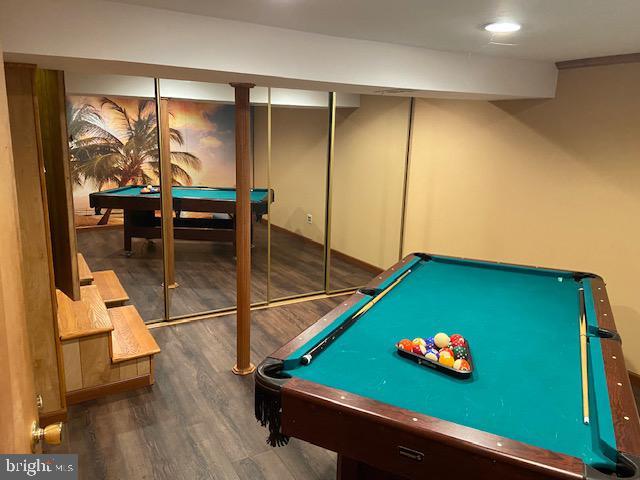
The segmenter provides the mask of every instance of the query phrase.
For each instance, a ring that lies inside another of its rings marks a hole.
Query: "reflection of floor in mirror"
[[[143,318],[147,321],[161,318],[163,309],[162,268],[162,245],[160,240],[147,241],[143,239],[133,239],[133,253],[129,258],[123,254],[123,234],[121,229],[115,228],[78,229],[78,249],[84,256],[92,271],[114,270],[130,298],[130,303],[136,306]],[[176,280],[179,286],[172,291],[172,316],[191,314],[228,307],[235,305],[235,260],[232,244],[177,240],[175,244]],[[276,298],[323,290],[323,250],[321,246],[307,241],[296,235],[272,228],[272,271],[271,280],[272,298]],[[252,302],[259,302],[266,299],[267,249],[267,225],[254,223],[254,247],[252,251]],[[345,258],[333,255],[331,265],[331,288],[335,290],[363,285],[374,276],[375,272]]]
[[[293,438],[286,447],[271,448],[266,442],[267,429],[259,425],[254,416],[253,376],[237,376],[229,373],[235,361],[235,314],[150,330],[162,350],[155,358],[155,386],[140,389],[70,406],[62,445],[45,447],[45,453],[75,453],[79,455],[79,480],[133,479],[172,480],[176,479],[293,480],[331,480],[336,478],[336,454]],[[345,297],[335,297],[256,311],[253,315],[252,342],[252,360],[257,363],[333,308]]]

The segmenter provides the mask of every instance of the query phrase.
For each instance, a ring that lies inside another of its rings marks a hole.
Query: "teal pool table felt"
[[[174,186],[172,189],[172,194],[174,198],[191,198],[200,199],[223,200],[235,201],[236,197],[236,193],[235,189],[223,189],[203,187],[184,187]],[[159,193],[153,194],[141,194],[142,186],[128,186],[104,191],[98,193],[102,194],[124,196],[128,196],[159,197]],[[252,189],[250,196],[252,202],[256,202],[265,201],[267,197],[267,189]]]
[[[589,278],[575,281],[570,272],[507,266],[434,256],[432,261],[416,259],[406,264],[379,287],[385,288],[409,268],[410,273],[307,366],[299,365],[298,358],[338,324],[334,322],[292,354],[284,363],[287,374],[417,412],[576,457],[593,466],[611,468],[615,465],[616,447],[599,337],[591,336],[589,342],[590,425],[583,423],[579,330],[579,286],[584,287],[588,328],[593,330],[597,325]],[[441,331],[449,334],[460,333],[469,341],[475,370],[469,379],[454,378],[401,357],[396,353],[395,343],[403,338],[427,337]],[[345,319],[365,305],[371,298],[365,298],[335,321]]]

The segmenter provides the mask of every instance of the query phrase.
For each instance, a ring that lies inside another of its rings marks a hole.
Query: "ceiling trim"
[[[579,59],[557,62],[556,67],[560,70],[566,69],[599,66],[616,64],[635,63],[640,62],[640,52],[636,53],[614,55]]]

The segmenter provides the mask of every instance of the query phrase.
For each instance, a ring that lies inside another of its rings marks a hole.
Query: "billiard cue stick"
[[[588,388],[587,343],[586,317],[585,308],[584,290],[581,286],[579,289],[580,311],[580,337],[581,359],[582,390],[583,410],[583,420],[584,424],[589,424],[589,407]]]
[[[359,317],[361,316],[383,297],[403,280],[411,271],[411,268],[405,272],[379,294],[371,300],[357,312],[338,326],[328,335],[316,344],[301,357],[300,363],[304,365],[309,365],[314,358],[358,320]]]

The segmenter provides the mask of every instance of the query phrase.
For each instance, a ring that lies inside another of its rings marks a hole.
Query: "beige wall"
[[[618,328],[623,336],[628,368],[640,373],[640,297],[636,289],[640,273],[640,63],[560,71],[557,99],[534,101],[475,102],[468,101],[417,100],[408,195],[405,252],[426,251],[520,263],[562,267],[596,272],[606,279]]]

